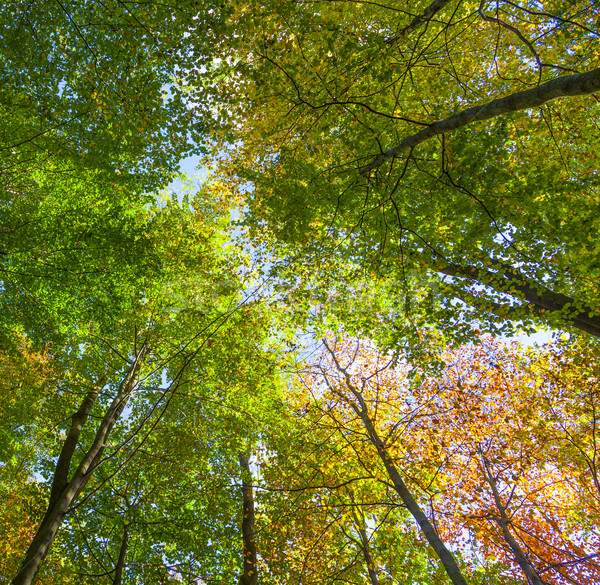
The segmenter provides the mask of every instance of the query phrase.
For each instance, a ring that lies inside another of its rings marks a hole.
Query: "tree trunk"
[[[534,567],[528,560],[526,555],[510,531],[509,528],[510,521],[506,514],[506,508],[503,504],[497,488],[496,482],[489,469],[488,461],[483,457],[484,464],[487,482],[491,487],[496,507],[499,513],[499,517],[494,515],[494,519],[501,529],[504,538],[513,553],[515,559],[532,585],[545,585],[545,581],[542,581]]]
[[[356,510],[356,502],[351,490],[348,488],[350,497],[353,505],[352,509],[352,513],[355,524],[360,537],[360,544],[367,569],[369,577],[370,585],[379,585],[378,575],[370,552],[370,548],[369,539],[365,527],[364,516],[361,511],[360,517]]]
[[[417,522],[426,538],[440,560],[451,581],[455,585],[468,585],[461,572],[452,554],[447,548],[403,481],[397,468],[387,454],[385,447],[376,431],[363,402],[362,408],[355,407],[355,411],[361,419],[366,429],[372,443],[376,448],[379,456],[385,467],[389,477],[395,489],[405,506]]]
[[[239,461],[242,472],[242,488],[243,510],[242,524],[243,546],[243,564],[242,573],[239,578],[238,585],[257,585],[258,581],[257,562],[257,550],[255,536],[255,517],[253,493],[248,457],[244,453],[239,453]]]
[[[403,481],[398,470],[388,455],[384,444],[377,432],[369,415],[366,403],[360,391],[352,384],[350,376],[337,359],[325,340],[322,341],[332,357],[338,370],[344,374],[346,385],[356,400],[356,403],[340,394],[340,397],[349,403],[351,407],[361,420],[371,442],[375,447],[380,458],[396,491],[405,506],[419,525],[425,537],[436,553],[448,575],[453,585],[467,585],[467,582],[463,576],[452,554],[447,548]]]
[[[51,510],[59,495],[67,485],[71,461],[80,437],[83,427],[96,400],[100,391],[107,382],[107,378],[103,377],[99,381],[87,394],[77,412],[73,414],[70,428],[60,453],[55,470],[48,507],[48,510]]]
[[[115,569],[115,576],[113,580],[113,585],[122,585],[122,575],[125,564],[125,558],[128,546],[129,540],[129,525],[124,525],[123,537],[120,549],[119,554],[118,560]]]
[[[561,77],[551,80],[532,89],[515,93],[505,97],[496,99],[481,105],[472,107],[450,117],[431,124],[419,132],[405,138],[395,147],[377,156],[360,170],[361,175],[368,176],[370,172],[378,168],[388,160],[414,148],[423,142],[436,135],[445,134],[466,126],[473,122],[490,119],[514,112],[539,107],[550,101],[563,97],[585,95],[600,92],[600,68],[589,72]]]
[[[149,351],[148,347],[145,343],[120,385],[117,393],[102,420],[92,444],[81,460],[71,479],[61,488],[61,482],[56,479],[53,483],[57,490],[52,501],[49,505],[47,511],[27,552],[24,560],[17,574],[13,580],[11,585],[30,585],[53,542],[57,532],[69,508],[88,482],[104,451],[110,432],[121,414],[131,394],[135,388],[139,371]],[[75,438],[76,431],[66,439],[63,448],[65,459],[72,457],[81,429]],[[85,412],[83,403],[78,413]],[[66,463],[62,464],[61,473],[63,473]],[[77,424],[83,419],[78,417]],[[90,398],[89,393],[84,402]],[[68,440],[69,446],[65,447]]]
[[[367,567],[370,583],[372,585],[379,585],[377,573],[371,556],[370,551],[369,541],[364,526],[359,526],[357,527],[361,540],[363,554]]]

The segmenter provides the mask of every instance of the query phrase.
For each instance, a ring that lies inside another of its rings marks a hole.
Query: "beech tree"
[[[305,262],[308,273],[322,274],[321,289],[328,280],[374,287],[381,281],[393,282],[397,290],[387,296],[396,316],[384,325],[413,332],[435,323],[448,335],[467,338],[466,318],[497,331],[509,332],[515,323],[539,322],[599,335],[596,240],[598,236],[597,187],[598,92],[600,79],[596,4],[584,1],[573,4],[516,2],[355,3],[342,1],[285,3],[276,1],[243,4],[230,18],[222,36],[216,87],[230,97],[231,129],[236,133],[235,154],[223,161],[223,174],[239,185],[252,185],[248,223],[262,232],[268,225],[294,269]],[[404,302],[415,274],[436,281],[437,309],[425,303],[407,309]],[[307,292],[321,301],[337,292],[334,284],[319,297],[314,279]],[[338,273],[334,277],[319,270],[323,263]],[[223,137],[217,136],[217,148],[222,148]]]
[[[593,470],[597,435],[594,406],[597,383],[596,362],[585,361],[590,349],[578,343],[526,351],[514,342],[511,347],[490,339],[445,353],[445,368],[437,377],[394,362],[368,342],[349,339],[338,341],[327,340],[320,359],[314,359],[303,377],[306,389],[296,398],[300,415],[322,430],[329,457],[314,461],[313,475],[300,476],[288,493],[293,497],[303,489],[313,495],[318,485],[328,497],[327,507],[340,513],[344,494],[360,491],[362,498],[350,497],[347,504],[354,514],[368,514],[379,531],[389,520],[374,520],[375,511],[395,492],[404,510],[413,515],[448,576],[437,576],[438,582],[470,582],[526,578],[531,583],[593,583],[598,579],[596,474],[581,470]],[[348,469],[343,475],[316,476],[316,469]],[[383,543],[376,539],[374,549],[382,568],[391,569],[378,549]],[[332,526],[323,520],[314,531],[323,537]],[[383,497],[375,482],[386,484],[389,494]],[[569,415],[573,402],[580,403],[579,415]],[[566,412],[558,414],[558,400],[564,403]],[[452,549],[455,563],[443,555]],[[557,371],[554,360],[559,360],[563,367]],[[322,514],[311,509],[313,520]],[[582,407],[581,395],[588,397]]]
[[[108,317],[94,307],[78,311],[79,322],[71,322],[68,334],[57,335],[52,346],[52,379],[45,381],[50,390],[43,396],[24,379],[12,379],[19,407],[3,424],[22,441],[36,443],[32,462],[22,462],[20,484],[27,484],[27,476],[35,470],[46,479],[47,497],[31,543],[22,538],[14,547],[28,545],[22,559],[11,550],[12,561],[19,559],[13,583],[31,583],[57,539],[68,515],[92,497],[99,488],[87,486],[113,459],[118,461],[112,474],[117,474],[168,420],[176,428],[171,409],[187,409],[199,416],[203,400],[208,401],[207,413],[226,408],[238,390],[238,409],[246,408],[240,394],[248,400],[269,382],[275,388],[273,360],[260,344],[266,343],[271,320],[255,301],[247,306],[240,292],[244,255],[232,245],[224,247],[226,212],[209,187],[190,200],[167,199],[150,212],[151,228],[145,235],[158,266],[142,278],[128,278],[129,265],[122,264],[120,302],[111,304]],[[223,433],[223,450],[234,458],[232,477],[239,475],[236,460],[240,442],[252,439],[252,425],[234,424],[225,449],[228,433]],[[126,541],[137,527],[128,523],[127,537],[121,540],[123,559],[112,575],[116,579],[126,570]],[[207,425],[214,434],[220,419],[215,413]],[[235,506],[230,525],[242,510]],[[180,464],[185,461],[185,449],[179,449]],[[19,454],[3,453],[3,462]],[[194,506],[195,494],[184,504]],[[209,570],[218,573],[222,570],[213,566]],[[101,272],[96,284],[103,283]],[[224,505],[232,495],[223,498]]]

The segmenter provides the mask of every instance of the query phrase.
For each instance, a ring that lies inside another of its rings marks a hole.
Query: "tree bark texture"
[[[64,490],[68,482],[68,477],[72,458],[79,440],[80,435],[99,393],[106,383],[108,378],[104,377],[90,390],[82,402],[79,409],[72,416],[70,429],[64,442],[56,466],[52,484],[48,508],[51,509],[60,493]]]
[[[395,38],[390,41],[390,44],[396,41],[411,32],[419,28],[432,19],[435,14],[441,10],[453,0],[435,0],[427,6],[423,13],[415,17],[410,24],[402,29]]]

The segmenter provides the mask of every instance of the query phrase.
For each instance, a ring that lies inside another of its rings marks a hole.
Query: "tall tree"
[[[444,355],[445,369],[437,376],[419,372],[376,352],[371,343],[346,340],[335,344],[328,342],[329,349],[305,378],[311,393],[308,403],[320,411],[322,420],[353,445],[347,456],[353,458],[355,470],[362,468],[397,489],[396,473],[426,514],[429,525],[456,555],[462,553],[466,567],[461,570],[468,581],[493,578],[474,570],[479,555],[489,563],[499,559],[499,576],[525,579],[532,583],[592,583],[598,579],[596,477],[593,473],[597,435],[595,408],[597,377],[595,361],[588,361],[590,348],[576,343],[569,347],[557,345],[525,352],[515,344],[510,347],[486,338],[478,345],[465,346]],[[332,491],[349,484],[338,481],[328,489]],[[556,360],[560,361],[565,375],[557,375]],[[329,379],[326,388],[318,381],[323,374]],[[379,465],[372,464],[376,446]],[[338,448],[334,457],[344,457]]]
[[[403,479],[397,465],[390,456],[387,450],[387,446],[376,427],[373,416],[364,395],[369,379],[377,375],[377,370],[369,376],[365,376],[360,386],[354,383],[347,368],[353,364],[342,364],[336,355],[324,339],[324,344],[334,363],[338,374],[337,379],[330,380],[327,372],[323,371],[326,383],[341,399],[346,401],[348,405],[360,420],[372,445],[375,449],[395,490],[398,494],[403,504],[415,520],[429,543],[439,558],[453,585],[466,585],[467,582],[456,560],[419,504],[414,495]]]
[[[88,321],[71,324],[71,331],[63,346],[54,345],[55,390],[46,410],[41,412],[31,430],[53,428],[53,435],[65,424],[61,448],[47,438],[36,454],[50,486],[46,510],[14,581],[18,583],[31,583],[68,513],[86,497],[86,488],[97,469],[132,444],[141,447],[166,414],[180,403],[179,392],[190,393],[191,410],[198,409],[202,385],[206,390],[206,400],[218,404],[238,389],[251,398],[247,385],[254,384],[253,391],[267,383],[274,372],[274,358],[262,349],[271,321],[258,303],[244,299],[239,290],[243,269],[243,255],[232,245],[224,247],[225,210],[215,201],[205,197],[207,191],[196,194],[195,201],[169,199],[151,213],[152,231],[148,236],[160,269],[138,280],[127,278],[128,265],[124,264],[121,285],[130,298],[126,304],[108,306],[115,319],[106,319],[94,312],[84,314]],[[124,455],[123,467],[130,457]],[[251,424],[245,434],[251,436]]]
[[[31,583],[55,538],[56,534],[62,523],[66,513],[88,482],[95,468],[101,461],[113,427],[120,417],[131,395],[137,386],[140,370],[150,350],[147,340],[144,340],[141,348],[134,356],[122,379],[111,403],[102,418],[94,439],[87,449],[78,464],[73,464],[72,459],[85,423],[100,391],[106,381],[97,382],[85,397],[79,409],[72,417],[72,423],[58,458],[53,478],[48,507],[45,515],[26,554],[21,566],[12,583],[16,585],[23,585]]]
[[[390,360],[363,345],[357,355],[356,346],[350,342],[335,344],[336,357],[352,370],[350,384],[356,384],[368,405],[368,411],[378,434],[385,439],[390,461],[386,467],[362,419],[350,405],[356,399],[329,354],[312,352],[309,366],[289,387],[292,423],[286,431],[269,439],[257,461],[257,490],[260,513],[257,524],[260,537],[261,570],[268,579],[289,583],[415,583],[452,583],[448,574],[402,500],[388,468],[394,465],[404,484],[403,494],[410,490],[414,502],[427,516],[429,523],[453,552],[460,571],[468,583],[516,583],[519,579],[506,564],[491,557],[477,559],[472,550],[458,548],[454,533],[444,532],[438,517],[431,514],[431,506],[436,494],[436,469],[431,459],[395,449],[397,440],[402,446],[411,440],[402,432],[413,420],[417,425],[422,416],[419,404],[428,402],[432,395],[411,385],[402,366],[392,371]],[[324,371],[330,383],[323,380]]]
[[[216,81],[220,91],[231,97],[231,124],[240,140],[234,145],[238,154],[224,160],[224,175],[252,184],[250,223],[263,230],[265,225],[293,248],[280,247],[280,254],[293,254],[295,267],[304,262],[317,275],[322,261],[339,271],[338,281],[354,277],[354,284],[384,279],[396,286],[387,296],[394,309],[382,332],[394,326],[417,338],[424,321],[437,324],[446,336],[468,337],[465,318],[495,330],[510,331],[514,322],[541,322],[600,335],[595,243],[597,236],[598,105],[595,96],[600,82],[595,2],[582,1],[565,7],[559,2],[545,3],[543,8],[528,2],[458,2],[357,4],[353,2],[284,3],[277,0],[244,4],[231,18],[220,45],[222,77]],[[436,280],[438,305],[423,303],[408,308],[403,303],[415,274]],[[319,295],[313,282],[306,294]],[[326,295],[336,294],[335,284]]]
[[[584,478],[578,468],[592,452],[582,445],[593,445],[596,440],[594,406],[597,382],[595,360],[585,363],[591,348],[578,343],[565,347],[553,346],[527,354],[488,341],[482,347],[458,357],[462,366],[449,373],[445,381],[447,393],[440,393],[440,410],[454,414],[439,420],[434,436],[441,459],[447,458],[454,465],[442,464],[443,473],[449,477],[449,486],[453,485],[440,500],[440,507],[445,506],[446,496],[450,508],[441,517],[441,523],[452,523],[451,514],[475,532],[488,548],[506,556],[525,573],[531,582],[592,582],[597,580],[599,566],[594,549],[599,538],[592,519],[597,513],[594,476],[591,472]],[[570,448],[569,436],[582,449],[577,456],[567,456],[571,463],[562,462],[559,452]],[[585,404],[580,412],[587,422],[583,431],[581,419],[572,411],[573,401]],[[565,407],[560,414],[554,409],[559,400]],[[557,373],[556,360],[560,360],[564,374]],[[576,529],[572,523],[575,516],[581,517]],[[452,429],[445,424],[453,418]],[[551,403],[553,416],[546,410]],[[484,434],[480,429],[484,423],[487,429]]]

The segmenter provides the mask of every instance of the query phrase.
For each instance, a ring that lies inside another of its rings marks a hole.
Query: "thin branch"
[[[453,0],[434,0],[423,12],[423,13],[415,17],[410,24],[405,27],[394,37],[386,41],[388,44],[392,44],[408,34],[419,28],[432,19],[435,14],[441,10]]]

